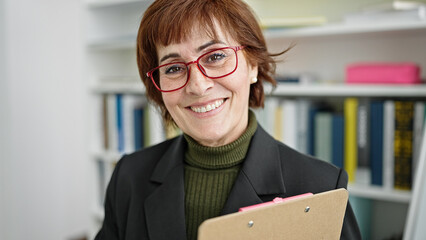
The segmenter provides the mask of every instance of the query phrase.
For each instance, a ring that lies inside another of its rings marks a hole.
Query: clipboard
[[[269,239],[267,240],[290,239],[328,239],[326,240],[340,239],[341,230],[348,200],[348,191],[343,188],[333,190],[261,207],[246,211],[234,213],[209,219],[203,222],[198,229],[198,240],[234,240],[239,239],[250,240]]]

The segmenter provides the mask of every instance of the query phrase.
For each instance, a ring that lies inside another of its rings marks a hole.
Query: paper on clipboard
[[[248,211],[234,213],[206,220],[200,226],[198,232],[198,240],[234,240],[239,239],[250,240],[269,239],[267,240],[290,239],[328,239],[326,240],[340,239],[341,230],[348,200],[348,193],[346,189],[341,188],[296,199],[258,208]]]

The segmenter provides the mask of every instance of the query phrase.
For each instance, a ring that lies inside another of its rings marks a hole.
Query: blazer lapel
[[[238,211],[239,207],[247,206],[255,204],[262,203],[260,196],[265,195],[283,195],[285,192],[285,187],[283,179],[281,161],[277,142],[262,129],[259,124],[258,127],[251,141],[249,150],[240,172],[236,180],[223,210],[222,209],[222,214],[226,214]]]
[[[186,239],[186,229],[184,205],[184,154],[186,146],[185,141],[182,136],[179,136],[159,161],[152,175],[151,180],[161,185],[145,200],[145,208],[148,233],[151,240]],[[221,214],[226,214],[236,212],[241,207],[255,204],[262,203],[261,195],[281,195],[285,193],[285,188],[283,180],[281,164],[277,142],[270,136],[259,125],[252,139],[248,153],[241,170],[236,180]]]
[[[148,233],[151,240],[186,239],[186,230],[184,206],[184,170],[183,161],[185,148],[185,144],[182,136],[180,136],[171,146],[159,161],[152,175],[151,180],[160,184],[150,196],[145,201],[145,208]]]

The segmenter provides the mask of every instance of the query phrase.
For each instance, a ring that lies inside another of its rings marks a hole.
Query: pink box
[[[364,63],[352,64],[346,67],[346,83],[376,84],[414,84],[421,83],[420,74],[420,69],[418,65],[414,63],[408,62],[404,62],[400,63]]]

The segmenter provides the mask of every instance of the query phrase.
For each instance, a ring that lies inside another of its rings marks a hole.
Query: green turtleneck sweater
[[[187,233],[188,240],[197,239],[197,231],[200,224],[207,219],[218,216],[223,208],[232,187],[248,150],[251,139],[257,128],[257,122],[254,113],[249,110],[249,117],[248,126],[245,132],[236,140],[226,145],[217,147],[208,147],[198,144],[194,139],[187,135],[184,136],[188,143],[188,148],[185,157],[185,209]]]

